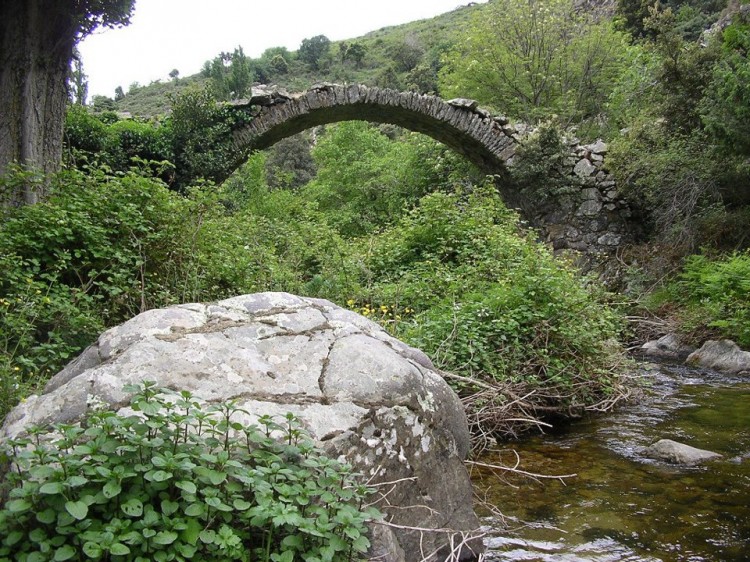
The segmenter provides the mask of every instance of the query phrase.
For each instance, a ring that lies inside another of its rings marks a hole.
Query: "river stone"
[[[689,365],[712,369],[716,371],[728,374],[750,374],[750,352],[741,350],[734,341],[725,339],[717,341],[711,340],[704,343],[702,347],[689,355],[686,361]]]
[[[397,527],[375,526],[372,554],[391,562],[422,561],[422,553],[432,553],[426,561],[448,560],[450,542],[457,539],[444,531],[422,532],[403,528],[449,529],[471,534],[480,527],[472,508],[472,487],[463,462],[470,450],[470,436],[462,404],[424,353],[393,338],[374,322],[324,300],[304,298],[285,293],[262,293],[237,297],[210,304],[190,304],[148,311],[108,331],[50,381],[41,396],[31,396],[9,414],[0,432],[0,438],[16,437],[32,425],[77,421],[92,402],[102,401],[123,410],[130,400],[123,385],[153,379],[159,386],[191,391],[198,398],[210,403],[233,400],[250,414],[234,420],[253,424],[262,414],[281,415],[290,412],[298,416],[312,436],[329,454],[347,460],[374,485],[387,482],[387,502],[378,506]],[[482,547],[478,538],[463,549],[460,560],[475,560]]]
[[[673,333],[669,333],[656,340],[649,341],[642,345],[643,352],[648,356],[666,360],[683,361],[696,349],[689,346],[680,341],[679,337]]]
[[[644,454],[649,457],[664,460],[673,463],[688,466],[693,466],[708,461],[721,458],[720,454],[713,452],[696,448],[691,446],[668,439],[662,439],[645,449]]]

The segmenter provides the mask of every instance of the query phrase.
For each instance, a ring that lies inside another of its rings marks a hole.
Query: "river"
[[[640,401],[625,405],[612,414],[576,422],[557,432],[506,445],[478,460],[486,463],[512,465],[520,458],[519,470],[548,475],[578,474],[563,481],[544,479],[536,480],[475,467],[471,478],[488,503],[497,507],[502,516],[479,506],[487,533],[487,561],[594,561],[598,562],[641,561],[655,562],[750,561],[750,380],[679,367],[661,366],[647,371],[648,390]],[[644,457],[643,449],[663,437],[722,454],[724,458],[698,468],[679,467]]]

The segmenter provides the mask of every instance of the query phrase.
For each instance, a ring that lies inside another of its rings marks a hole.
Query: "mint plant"
[[[8,467],[5,498],[0,513],[0,562],[27,562],[97,560],[148,562],[195,560],[207,561],[334,562],[355,560],[369,548],[365,523],[379,516],[375,509],[361,510],[370,490],[359,483],[351,468],[319,452],[291,413],[279,423],[269,416],[260,417],[259,426],[246,426],[231,419],[240,410],[234,401],[206,407],[186,391],[170,394],[148,382],[125,387],[134,394],[130,405],[138,414],[127,417],[105,409],[92,409],[81,425],[55,425],[52,430],[33,428],[28,438],[9,440],[0,447],[0,462]]]

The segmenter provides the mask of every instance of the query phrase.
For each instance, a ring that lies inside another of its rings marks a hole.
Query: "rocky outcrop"
[[[691,446],[668,439],[662,439],[645,449],[644,454],[649,457],[687,466],[694,466],[708,461],[717,459],[723,457],[720,454],[702,449],[695,448]]]
[[[689,355],[686,361],[689,365],[712,369],[727,374],[750,374],[750,352],[741,350],[732,340],[709,340],[703,344],[703,346]]]
[[[641,348],[645,355],[654,358],[668,361],[683,362],[696,349],[683,343],[675,333],[668,333],[657,340],[647,341]]]
[[[469,433],[462,405],[423,353],[396,340],[371,321],[327,301],[297,297],[286,293],[265,293],[238,297],[211,304],[190,304],[146,312],[106,332],[78,358],[52,379],[41,395],[30,397],[10,413],[0,434],[6,438],[21,433],[31,425],[77,421],[92,402],[104,401],[116,409],[126,407],[129,398],[122,385],[148,380],[175,390],[186,389],[207,403],[234,400],[248,413],[241,422],[252,423],[264,414],[279,415],[290,412],[298,416],[313,437],[329,454],[345,458],[374,485],[389,482],[387,498],[379,507],[398,528],[379,527],[373,534],[373,551],[392,562],[421,560],[424,552],[431,561],[445,560],[451,533],[412,530],[408,527],[474,532],[480,525],[472,509],[472,489],[463,461],[469,451]],[[482,543],[474,541],[463,549],[461,560],[473,560]]]

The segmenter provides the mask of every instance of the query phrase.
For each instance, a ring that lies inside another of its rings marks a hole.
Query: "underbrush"
[[[40,204],[14,209],[5,208],[0,230],[0,418],[19,400],[40,386],[98,337],[105,328],[118,324],[145,310],[187,302],[212,301],[239,294],[280,289],[301,294],[323,266],[321,256],[333,261],[338,254],[340,240],[333,231],[302,212],[293,223],[246,213],[228,214],[218,189],[211,186],[191,190],[185,197],[169,190],[162,182],[134,171],[114,174],[105,169],[93,168],[84,171],[68,170],[50,179],[52,195]],[[1,178],[0,190],[25,179],[23,172]]]
[[[650,309],[670,318],[678,331],[696,345],[711,337],[730,338],[743,348],[750,348],[750,250],[721,256],[714,256],[699,254],[689,256],[685,261],[682,271],[666,284],[645,299],[645,305]]]

